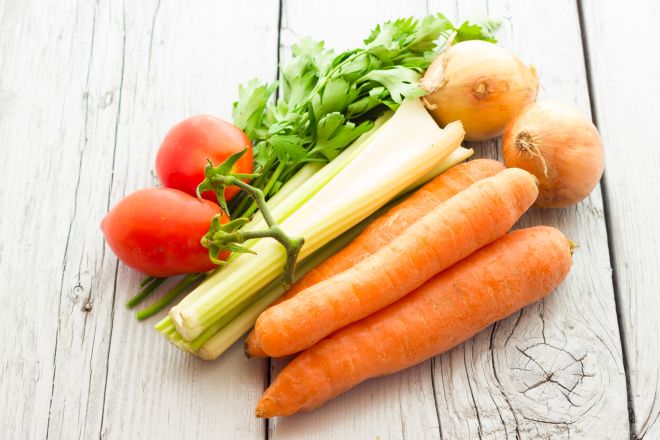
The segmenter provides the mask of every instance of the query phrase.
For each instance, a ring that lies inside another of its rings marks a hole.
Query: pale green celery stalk
[[[392,113],[388,112],[376,120],[372,129],[361,136],[332,161],[314,174],[301,185],[297,188],[293,188],[287,197],[280,200],[271,212],[276,222],[280,223],[291,215],[317,193],[370,145],[371,140],[375,137],[387,120],[391,119]],[[241,229],[246,231],[253,230],[265,229],[267,226],[262,216],[258,213],[249,224],[246,225]],[[259,239],[242,245],[248,247]],[[279,195],[281,191],[280,190],[271,200]]]
[[[181,336],[172,328],[171,334],[165,334],[172,343],[189,352],[203,359],[208,360],[216,359],[252,327],[260,313],[284,293],[284,288],[278,279],[270,284],[262,291],[251,305],[244,309],[226,325],[215,324],[207,329],[197,338],[190,342],[185,342]],[[391,202],[345,233],[341,235],[300,263],[296,271],[296,281],[305,274],[314,267],[346,246],[374,220],[411,192],[423,185],[448,169],[467,159],[473,154],[473,150],[460,147],[453,152],[437,167],[414,184],[404,190],[395,202]]]
[[[282,203],[286,197],[294,193],[302,186],[316,173],[324,166],[319,162],[316,162],[307,164],[286,183],[266,204],[275,212],[278,205]],[[203,283],[183,299],[179,304],[185,304],[193,301],[205,293],[210,284]],[[164,334],[174,328],[174,323],[168,315],[156,324],[154,328]],[[276,222],[280,222],[285,219],[286,210],[278,210],[275,215]],[[258,221],[262,222],[264,227],[266,226],[258,212],[251,222]],[[211,271],[209,277],[215,272]],[[254,227],[252,229],[259,229]]]
[[[323,162],[309,162],[304,166],[288,181],[284,184],[278,192],[268,199],[267,204],[269,208],[274,209],[293,193],[315,174],[327,164]],[[257,212],[253,217],[253,219],[262,219],[261,213]]]
[[[257,299],[245,308],[226,325],[220,325],[216,323],[191,342],[186,342],[175,330],[165,334],[173,344],[206,360],[215,359],[235,342],[254,325],[257,317],[266,307],[286,291],[280,277],[270,283],[257,295]],[[376,216],[372,216],[354,227],[299,263],[297,267],[295,277],[296,281],[323,261],[336,253],[350,243]]]
[[[173,327],[165,331],[161,332],[167,339],[171,343],[177,347],[185,351],[194,355],[199,356],[196,352],[190,349],[188,342],[184,340]]]
[[[372,129],[360,137],[328,164],[324,166],[317,163],[307,164],[276,193],[267,203],[276,222],[281,223],[306,202],[342,170],[369,145],[370,140],[393,115],[388,112],[377,119]],[[214,285],[224,279],[226,272],[232,268],[239,254],[235,254],[230,257],[226,266],[212,273],[208,278],[178,303],[178,307],[185,307],[202,297]],[[243,226],[242,230],[247,231],[265,229],[267,226],[261,214],[257,213],[249,223]],[[169,315],[156,324],[155,328],[160,332],[166,332],[175,326]],[[243,244],[243,246],[250,248],[259,240],[253,240]]]
[[[240,312],[233,316],[217,321],[191,342],[185,341],[176,331],[173,324],[162,332],[174,345],[207,360],[214,359],[218,357],[253,325],[257,317],[267,306],[284,293],[284,287],[281,283],[281,277],[272,282],[257,295],[257,299],[250,305],[241,308]],[[344,247],[351,241],[372,221],[392,206],[394,203],[389,203],[356,226],[340,236],[300,263],[296,271],[296,281],[311,269]],[[431,180],[443,172],[468,158],[473,154],[473,150],[460,147],[453,152],[440,164],[422,178],[404,190],[398,198],[402,197]]]
[[[403,192],[408,192],[420,187],[434,178],[448,170],[450,168],[468,159],[474,154],[474,150],[460,147],[454,151],[443,161],[431,171],[419,179]]]
[[[165,335],[171,330],[175,330],[175,328],[174,324],[172,320],[169,316],[169,315],[164,318],[154,325],[154,328],[159,332]]]
[[[285,290],[278,279],[267,286],[254,303],[229,320],[224,319],[217,321],[191,342],[185,341],[177,332],[173,322],[169,316],[156,325],[156,329],[162,333],[176,346],[206,359],[215,359],[229,346],[254,324],[257,315],[262,311]],[[338,245],[342,242],[351,241],[364,227],[383,211],[382,207],[378,212],[362,222],[330,243],[301,263],[296,270],[296,279],[298,279],[310,269],[312,260],[316,264],[321,262],[320,256],[324,254],[328,257],[345,245]],[[403,191],[401,197],[423,185],[448,169],[467,159],[473,154],[473,150],[460,147],[454,151],[438,166]],[[295,183],[296,176],[288,182]],[[279,202],[273,197],[270,201]],[[284,189],[276,194],[281,194]],[[329,253],[332,248],[332,254]]]
[[[297,173],[272,197],[266,202],[276,222],[282,222],[292,211],[288,208],[291,204],[290,200],[300,193],[300,187],[309,187],[306,183],[326,165],[320,162],[312,162],[307,164]],[[248,224],[244,225],[241,229],[242,231],[267,229],[267,224],[258,210]],[[242,245],[249,248],[255,241],[251,240]],[[228,260],[228,263],[234,260],[238,254],[232,254]],[[302,200],[300,204],[305,203]]]
[[[270,209],[276,222],[281,222],[291,213],[286,209],[278,209],[284,202],[286,197],[295,193],[315,174],[323,168],[323,164],[319,162],[307,164],[296,173],[271,199],[267,201],[267,205]],[[260,213],[257,213],[248,224],[243,227],[244,230],[252,230],[265,229],[267,226]],[[199,289],[195,289],[195,295],[191,294],[188,295],[180,302],[184,304],[203,294],[206,290],[200,285]],[[242,246],[250,247],[253,242],[247,242]],[[228,264],[235,258],[235,254],[228,259]],[[214,272],[210,272],[209,276],[212,276]],[[216,271],[224,268],[220,267]]]
[[[450,124],[444,130],[440,129],[427,112],[419,99],[406,99],[390,120],[370,138],[365,149],[359,154],[326,185],[283,222],[279,226],[291,236],[305,238],[305,243],[298,258],[304,258],[356,224],[378,209],[414,182],[431,171],[459,146],[464,134],[460,121]],[[281,274],[285,259],[284,249],[274,240],[259,240],[252,248],[258,255],[243,254],[236,258],[230,270],[224,270],[205,281],[214,285],[193,302],[175,306],[170,312],[177,330],[185,340],[191,341],[223,317],[233,313],[247,300],[253,299],[262,288]]]

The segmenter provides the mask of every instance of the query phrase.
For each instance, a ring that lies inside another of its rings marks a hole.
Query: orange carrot
[[[309,347],[327,335],[392,303],[421,285],[431,277],[506,233],[535,200],[538,193],[536,179],[528,172],[518,169],[506,169],[495,176],[478,181],[438,206],[407,228],[395,239],[351,268],[300,292],[295,296],[262,312],[255,325],[256,342],[267,355],[274,356],[285,356]]]
[[[262,396],[256,408],[256,417],[284,416],[313,409],[367,379],[392,373],[407,368],[448,350],[469,338],[489,325],[542,298],[551,292],[568,274],[571,264],[570,242],[555,228],[540,226],[513,232],[474,253],[449,269],[437,275],[415,291],[395,303],[363,320],[346,327],[302,353],[286,366]]]
[[[345,248],[310,271],[297,282],[281,297],[272,304],[274,305],[292,297],[303,290],[350,268],[378,250],[388,243],[414,222],[429,212],[438,205],[477,181],[494,175],[505,168],[503,164],[497,161],[488,159],[479,159],[454,166],[422,187],[409,197],[389,210],[373,222],[356,238]],[[255,338],[253,330],[248,336],[245,343],[245,351],[248,356],[266,356],[255,343]]]

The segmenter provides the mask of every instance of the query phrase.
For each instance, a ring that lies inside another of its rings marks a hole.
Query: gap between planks
[[[622,318],[621,296],[617,275],[616,257],[612,240],[612,227],[608,193],[607,177],[607,169],[605,169],[600,184],[608,248],[612,273],[612,281],[617,322],[621,347],[621,353],[626,385],[628,415],[629,419],[629,435],[631,440],[636,440],[635,429],[636,421],[631,388],[629,363],[627,356],[628,350]],[[589,103],[593,121],[597,128],[599,124],[598,112],[592,79],[590,49],[589,42],[585,30],[585,20],[582,0],[575,0],[578,14],[585,69]]]
[[[280,77],[281,49],[282,24],[283,14],[284,0],[278,0],[278,9],[277,32],[276,61],[277,60],[275,68],[275,77],[278,84],[275,94],[275,96],[279,97],[280,91],[279,83]],[[265,364],[266,371],[264,375],[264,384],[263,391],[265,391],[273,380],[273,365],[272,360],[269,356]],[[268,440],[270,436],[271,423],[269,419],[264,419],[264,436],[266,440]]]
[[[120,75],[118,91],[118,101],[114,132],[111,174],[108,190],[107,212],[110,210],[114,180],[118,136],[122,105],[122,100],[124,84],[124,79],[126,55],[126,17],[125,4],[122,0],[122,45]],[[99,427],[99,440],[103,435],[103,428],[104,424],[108,381],[110,370],[110,356],[112,348],[115,312],[117,304],[116,295],[119,276],[119,260],[117,260],[114,275],[109,337],[106,359],[106,369],[103,390],[103,397],[101,407],[101,415]],[[152,26],[149,50],[149,60],[148,65],[150,65],[150,61],[153,32],[153,26]],[[160,0],[158,1],[154,15],[153,23],[155,23],[156,14],[160,6]]]

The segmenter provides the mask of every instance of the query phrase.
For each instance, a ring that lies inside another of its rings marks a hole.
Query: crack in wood
[[[658,391],[657,388],[647,415],[644,421],[641,425],[637,439],[642,440],[651,429],[656,422],[660,419],[660,411],[655,410],[655,414],[654,418],[653,415],[658,399]],[[660,371],[659,369],[656,379],[656,385],[659,381],[657,376],[660,376]],[[652,416],[653,420],[651,421]]]
[[[516,439],[521,439],[520,424],[516,413],[498,375],[498,370],[495,361],[495,354],[493,349],[494,345],[494,338],[497,324],[493,326],[491,333],[489,345],[490,352],[491,366],[497,387],[505,401],[514,419],[515,425]],[[522,310],[521,310],[511,332],[505,341],[504,346],[507,344],[516,327],[517,327],[520,321],[520,317],[522,314]]]
[[[151,24],[151,28],[150,32],[148,48],[147,71],[147,77],[149,77],[151,66],[152,54],[153,44],[153,40],[155,29],[157,19],[161,4],[161,0],[157,0],[152,19]]]
[[[524,350],[518,347],[515,348],[528,360],[524,368],[512,368],[515,370],[540,377],[530,383],[526,383],[524,379],[525,387],[521,392],[525,395],[531,391],[548,384],[555,385],[571,407],[578,407],[582,405],[574,401],[571,396],[584,397],[575,390],[583,382],[584,378],[594,376],[585,372],[583,362],[587,355],[577,357],[567,350],[545,342],[534,344]],[[548,367],[543,366],[530,352],[537,347],[543,347],[547,357],[547,349],[551,349],[566,354],[572,361],[565,363],[560,367],[556,367],[560,356],[554,356],[552,364]],[[532,369],[527,368],[531,363],[543,373],[539,374]],[[578,364],[578,371],[571,371],[574,364]]]
[[[277,34],[276,53],[276,57],[275,76],[277,82],[280,78],[279,68],[281,61],[282,44],[281,39],[283,28],[284,0],[278,0]],[[265,361],[266,367],[266,373],[264,379],[265,384],[263,388],[265,390],[270,384],[274,378],[273,371],[273,361],[269,356]],[[263,420],[265,424],[264,435],[266,440],[270,438],[272,429],[274,431],[274,427],[270,419]],[[279,96],[280,88],[278,84],[275,94],[276,98]]]
[[[436,362],[438,358],[435,357],[430,360],[430,370],[431,376],[432,392],[435,412],[437,420],[438,426],[438,431],[440,440],[443,440],[443,434],[439,408],[438,405],[438,401],[436,385],[435,378],[435,368]]]
[[[406,436],[405,416],[403,410],[403,406],[401,400],[401,393],[399,393],[398,396],[398,408],[401,421],[400,427],[401,439],[405,440]]]
[[[498,416],[499,419],[503,427],[505,434],[507,438],[509,437],[509,433],[507,428],[507,424],[504,420],[500,407],[496,401],[491,391],[489,389],[488,393],[491,400],[497,412]]]
[[[614,299],[621,350],[622,361],[625,377],[629,423],[629,435],[631,439],[637,438],[636,429],[636,416],[631,385],[631,375],[629,366],[627,342],[625,336],[625,325],[622,318],[622,309],[621,289],[616,270],[616,263],[617,257],[614,252],[614,246],[612,234],[613,228],[609,202],[610,198],[608,185],[607,172],[604,172],[599,185],[601,190],[603,205],[603,214],[606,233],[608,253],[613,287]],[[600,120],[596,98],[593,74],[590,43],[586,31],[586,19],[582,0],[575,0],[578,16],[578,22],[580,29],[580,41],[582,47],[590,110],[594,124],[598,127]]]
[[[480,412],[477,402],[474,396],[474,390],[473,392],[470,376],[470,370],[467,363],[466,354],[467,349],[463,346],[463,359],[468,387],[471,396],[472,402],[472,407],[475,412],[478,424],[478,430],[477,432],[479,439],[483,439],[483,430]]]
[[[112,159],[112,172],[107,195],[107,211],[110,208],[113,185],[119,127],[121,114],[126,54],[126,12],[124,3],[122,0],[122,49],[120,73],[120,78],[118,90],[118,104],[115,124],[114,135]],[[112,348],[115,309],[119,267],[119,261],[117,261],[115,268],[110,319],[110,328],[108,346],[106,360],[106,367],[101,408],[101,418],[99,426],[99,438],[104,438],[104,422],[106,406],[107,389],[109,373],[111,348]]]
[[[64,249],[62,268],[62,273],[60,282],[58,308],[57,309],[57,327],[55,333],[55,340],[52,361],[53,368],[51,389],[49,399],[48,412],[48,416],[46,424],[46,439],[48,439],[50,434],[52,407],[57,374],[57,360],[61,323],[62,299],[64,292],[64,282],[66,271],[66,264],[69,251],[70,241],[73,225],[76,218],[78,201],[78,196],[81,178],[83,158],[85,150],[84,145],[87,141],[88,107],[86,104],[85,108],[83,128],[83,146],[79,151],[76,183],[74,191],[73,204],[73,210],[69,224]],[[91,29],[89,58],[87,67],[86,84],[85,88],[87,93],[89,85],[90,74],[94,47],[96,23],[96,15],[97,9],[95,4],[92,16],[92,24]]]

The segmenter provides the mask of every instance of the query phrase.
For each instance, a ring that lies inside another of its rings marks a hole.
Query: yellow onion
[[[433,61],[420,83],[428,94],[423,98],[427,108],[439,124],[443,126],[460,119],[466,132],[465,140],[476,141],[486,140],[500,135],[508,123],[527,105],[535,101],[539,86],[538,77],[534,68],[527,66],[509,51],[492,43],[476,40],[460,42],[450,47]]]
[[[601,139],[597,129],[589,118],[576,108],[570,105],[558,102],[540,102],[527,107],[505,130],[502,143],[504,161],[507,167],[521,168],[535,175],[539,181],[539,195],[535,205],[542,207],[553,208],[565,207],[577,203],[589,195],[599,181],[604,169],[604,153]]]

